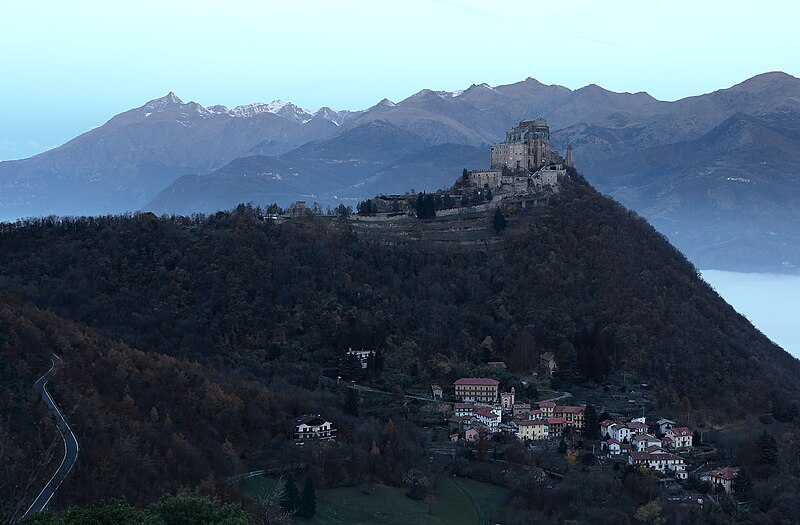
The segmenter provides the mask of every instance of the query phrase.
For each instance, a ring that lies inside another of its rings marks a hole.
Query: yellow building
[[[549,438],[549,428],[547,422],[543,420],[537,419],[535,420],[528,420],[517,422],[518,428],[517,437],[522,440],[541,440]]]

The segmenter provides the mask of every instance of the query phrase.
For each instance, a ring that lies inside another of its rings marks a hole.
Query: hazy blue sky
[[[410,0],[385,2],[371,0],[303,1],[228,0],[224,2],[172,1],[20,0],[3,3],[0,37],[0,160],[24,157],[59,144],[106,121],[111,116],[174,90],[182,99],[230,106],[282,98],[312,110],[326,104],[337,109],[363,109],[386,97],[398,101],[423,88],[453,90],[484,82],[494,85],[515,82],[531,76],[543,82],[578,88],[593,82],[616,91],[647,91],[660,99],[674,99],[727,87],[759,73],[779,69],[799,77],[800,69],[796,23],[800,16],[800,2],[765,0],[755,3],[723,1],[577,0],[549,1]]]

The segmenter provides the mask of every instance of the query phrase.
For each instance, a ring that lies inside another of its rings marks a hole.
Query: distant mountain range
[[[700,267],[752,271],[797,271],[800,262],[800,79],[778,72],[762,74],[725,90],[671,102],[658,101],[646,93],[615,93],[594,85],[574,90],[529,79],[514,84],[492,87],[482,83],[454,93],[423,90],[396,104],[386,99],[363,111],[336,111],[326,108],[313,112],[280,101],[229,108],[181,102],[173,93],[112,118],[109,122],[55,149],[27,159],[0,163],[0,220],[32,215],[113,213],[142,209],[162,213],[209,212],[233,207],[240,202],[287,204],[297,198],[326,205],[351,204],[378,193],[436,189],[451,184],[463,168],[488,166],[489,144],[503,140],[505,130],[524,118],[544,116],[549,122],[555,147],[562,151],[572,143],[577,167],[597,187],[647,218]]]

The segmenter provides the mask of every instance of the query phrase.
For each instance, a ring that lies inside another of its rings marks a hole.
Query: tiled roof
[[[669,430],[667,432],[677,437],[683,437],[687,436],[692,435],[692,431],[689,428],[685,427],[677,427]]]
[[[557,417],[559,418],[553,417],[555,418],[547,418],[547,423],[550,424],[562,424],[566,423],[566,419],[565,418]]]
[[[535,426],[542,425],[546,426],[548,424],[543,420],[526,420],[518,422],[518,426]]]
[[[453,384],[458,385],[467,385],[490,386],[499,386],[499,381],[489,378],[460,378]]]
[[[675,455],[666,453],[662,453],[636,452],[631,452],[630,454],[631,458],[635,461],[654,461],[671,460],[683,462],[683,458]]]
[[[546,408],[544,407],[550,408],[554,408],[556,405],[556,403],[551,401],[543,401],[538,403],[539,408]]]
[[[716,469],[709,472],[709,476],[714,477],[725,480],[730,480],[737,476],[738,470],[734,468],[728,467],[724,467],[722,468]]]

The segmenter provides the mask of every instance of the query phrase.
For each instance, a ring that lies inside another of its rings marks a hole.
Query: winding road
[[[75,436],[46,387],[49,378],[57,372],[56,363],[62,359],[54,353],[51,358],[53,364],[49,371],[37,380],[35,385],[48,409],[54,417],[60,433],[64,441],[65,453],[62,461],[55,473],[47,483],[22,517],[24,519],[33,514],[44,510],[65,478],[73,468],[77,460],[79,450],[79,446]]]

